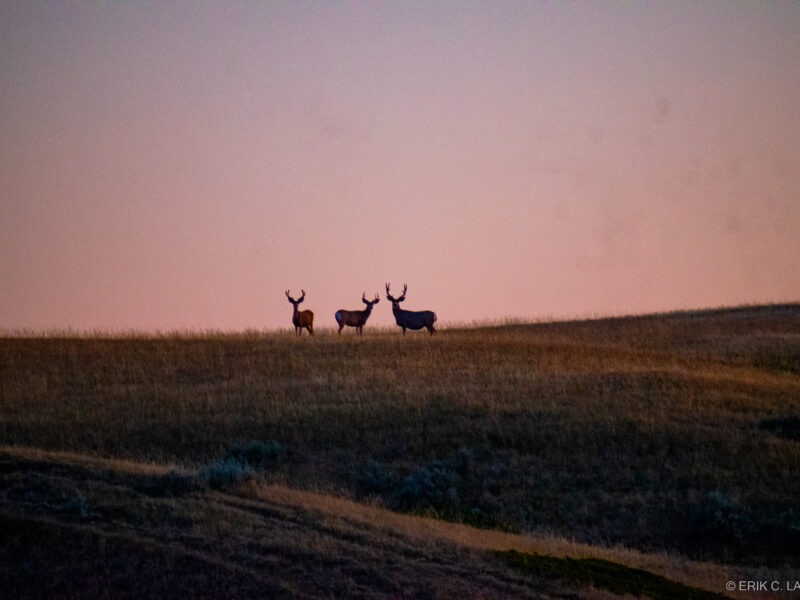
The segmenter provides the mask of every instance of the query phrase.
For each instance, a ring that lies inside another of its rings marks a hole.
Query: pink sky
[[[335,310],[361,308],[360,297],[408,283],[407,309],[434,309],[443,323],[502,318],[561,318],[800,299],[800,2],[769,2],[206,2],[2,2],[0,11],[0,329],[231,329],[288,327],[291,311],[283,290],[304,288],[318,327],[333,326]],[[390,304],[383,298],[369,323],[391,324]]]

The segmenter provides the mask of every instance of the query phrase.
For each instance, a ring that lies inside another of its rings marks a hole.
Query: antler
[[[294,302],[293,298],[290,295],[290,290],[287,289],[285,293],[288,299],[292,302]]]
[[[365,292],[362,292],[362,302],[366,304],[369,304],[369,302],[367,299],[366,301]]]
[[[400,302],[404,300],[406,291],[407,290],[407,286],[408,285],[404,284],[403,291],[402,295],[398,298],[395,299],[395,298],[390,295],[390,285],[388,282],[386,285],[386,289],[387,299],[388,299],[393,302]]]
[[[375,297],[373,303],[378,303],[380,299],[379,296],[379,295],[376,291]]]
[[[305,291],[301,289],[301,297],[296,301],[299,303],[303,301],[305,296]]]

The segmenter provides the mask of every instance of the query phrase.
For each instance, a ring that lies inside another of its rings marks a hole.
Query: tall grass
[[[760,425],[766,418],[792,419],[800,410],[800,305],[560,323],[521,324],[446,330],[434,337],[368,329],[363,337],[327,335],[296,339],[289,333],[11,337],[0,340],[0,443],[82,452],[107,457],[173,462],[199,468],[221,460],[232,446],[254,442],[279,444],[286,454],[262,469],[262,476],[300,488],[324,490],[402,510],[508,530],[548,531],[588,542],[619,543],[643,549],[671,549],[694,556],[747,563],[796,561],[800,554],[795,516],[800,513],[800,446]]]

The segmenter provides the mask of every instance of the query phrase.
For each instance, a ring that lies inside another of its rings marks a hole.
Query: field
[[[5,336],[0,342],[0,585],[15,597],[248,598],[608,598],[623,595],[662,598],[759,597],[758,593],[726,592],[727,581],[779,581],[783,589],[800,579],[800,304],[745,307],[596,320],[443,329],[435,336],[366,328],[363,338],[326,332],[296,340],[292,333]],[[800,597],[799,591],[763,597]]]

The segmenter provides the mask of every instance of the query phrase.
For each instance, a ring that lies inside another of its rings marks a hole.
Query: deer
[[[386,283],[386,297],[392,304],[392,309],[397,325],[401,327],[405,336],[406,329],[419,330],[425,327],[432,336],[435,332],[434,325],[437,319],[437,315],[432,311],[428,310],[422,311],[409,311],[401,309],[399,304],[405,300],[405,295],[408,287],[404,283],[402,294],[399,298],[394,298],[390,293],[390,284]]]
[[[366,300],[365,291],[362,295],[362,302],[366,305],[366,309],[359,311],[352,311],[341,309],[335,313],[335,319],[339,327],[338,333],[341,334],[342,330],[345,326],[355,327],[358,335],[363,335],[363,327],[372,312],[373,306],[379,302],[379,296],[376,292],[374,300]]]
[[[291,297],[290,290],[286,290],[286,295],[290,303],[292,303],[294,307],[292,318],[292,322],[295,328],[295,335],[300,337],[304,328],[313,336],[313,319],[314,315],[311,310],[299,311],[297,306],[304,300],[305,296],[304,290],[301,290],[302,294],[300,298],[296,300]]]

